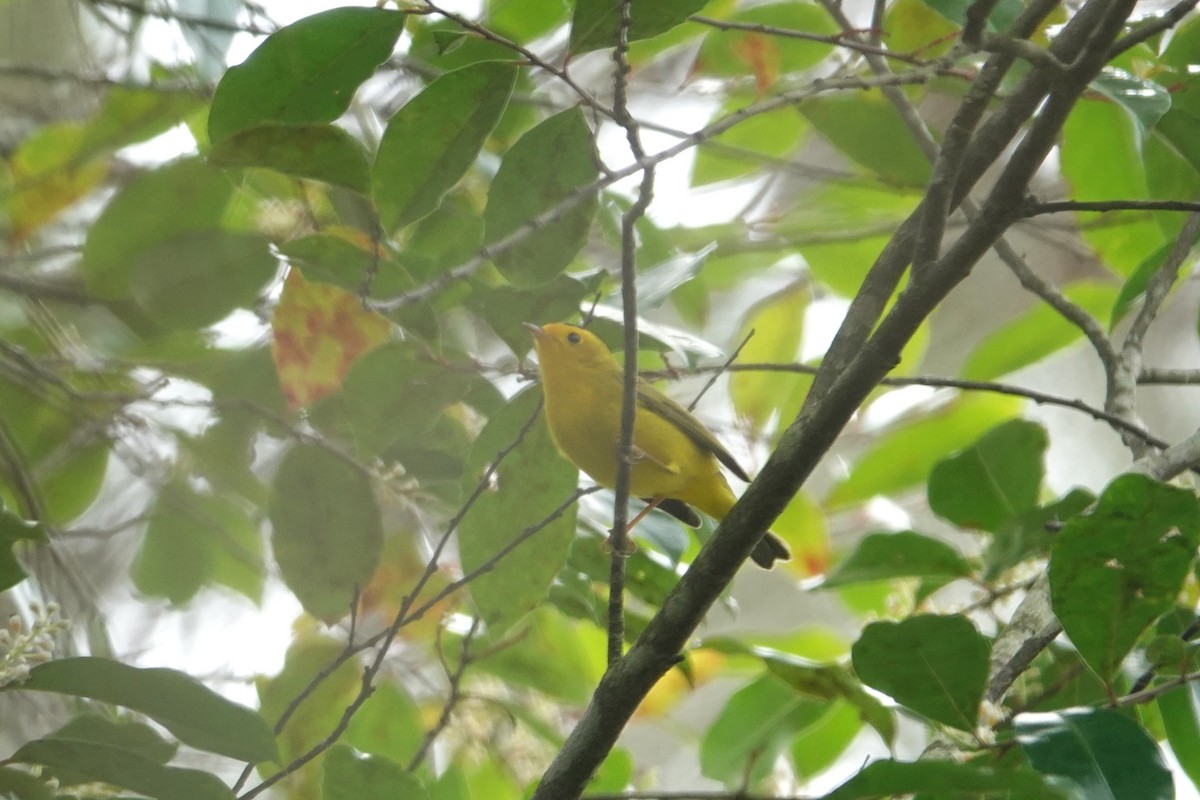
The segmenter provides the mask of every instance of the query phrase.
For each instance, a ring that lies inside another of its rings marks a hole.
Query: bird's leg
[[[625,545],[622,551],[622,555],[630,555],[636,551],[637,547],[630,536],[633,529],[640,521],[663,501],[666,497],[660,496],[649,500],[645,508],[640,511],[625,527]],[[610,530],[610,535],[605,541],[603,546],[606,552],[611,552],[613,548],[612,541],[613,538]]]

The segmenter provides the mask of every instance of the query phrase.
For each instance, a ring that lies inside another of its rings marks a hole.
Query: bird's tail
[[[751,559],[759,566],[765,569],[771,569],[777,560],[789,560],[791,556],[789,549],[779,537],[767,530],[751,553]]]

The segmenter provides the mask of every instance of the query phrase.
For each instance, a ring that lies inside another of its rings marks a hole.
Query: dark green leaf
[[[148,247],[137,255],[132,264],[130,292],[149,316],[165,327],[183,329],[202,327],[220,321],[236,308],[253,306],[268,280],[276,274],[276,260],[269,250],[266,237],[217,229],[184,232]]]
[[[336,744],[323,757],[322,800],[395,800],[400,797],[406,800],[424,800],[428,795],[421,782],[415,775],[396,762],[380,756],[366,756],[355,752],[353,748],[343,744]]]
[[[331,284],[355,293],[360,292],[368,275],[374,274],[371,284],[372,296],[387,297],[412,288],[415,282],[405,269],[385,253],[372,254],[369,241],[357,242],[339,235],[325,234],[314,234],[290,241],[279,247],[279,251],[292,263],[300,266],[309,281]]]
[[[485,242],[494,244],[512,235],[521,235],[521,241],[495,257],[496,265],[511,282],[524,286],[534,286],[548,281],[563,271],[584,245],[596,206],[594,194],[578,195],[579,189],[592,183],[598,175],[591,132],[579,108],[562,112],[544,121],[521,137],[506,153],[489,190],[485,218]],[[530,230],[528,226],[541,215],[567,202],[574,204],[558,218]]]
[[[208,158],[211,164],[221,167],[256,167],[270,169],[295,177],[322,181],[364,193],[368,191],[370,182],[368,156],[363,146],[346,131],[330,125],[292,125],[270,122],[235,132],[217,144]]]
[[[346,7],[315,14],[273,33],[241,64],[228,70],[218,85],[213,98],[208,124],[209,138],[214,145],[236,132],[269,121],[293,124],[328,123],[345,112],[358,86],[391,54],[407,16],[390,9]]]
[[[320,446],[307,444],[293,447],[285,455],[274,480],[269,516],[273,527],[272,546],[283,579],[309,613],[328,622],[334,622],[349,613],[352,597],[366,584],[379,562],[383,538],[381,517],[368,476],[339,456]]]
[[[970,447],[943,460],[929,473],[928,496],[931,511],[961,527],[994,531],[1010,519],[1033,508],[1036,504],[1044,473],[1044,456],[1048,443],[1047,431],[1038,424],[1022,420],[1012,420],[992,429]]]
[[[103,782],[129,789],[162,800],[232,800],[234,793],[211,773],[190,769],[168,767],[118,746],[84,740],[50,737],[25,743],[12,757],[12,761],[44,765],[54,772],[65,769],[70,775],[83,776],[83,782]]]
[[[919,615],[900,622],[878,622],[868,625],[851,650],[854,668],[864,683],[891,696],[900,703],[936,721],[967,731],[974,730],[987,679],[989,647],[987,642],[970,621],[961,616]]]
[[[426,215],[436,208],[444,194],[456,184],[474,161],[505,108],[518,74],[512,64],[503,62],[481,62],[442,75],[406,104],[391,119],[381,141],[372,174],[372,195],[377,205],[381,222],[385,230],[394,230]]]
[[[140,175],[123,188],[107,205],[89,231],[83,254],[83,273],[89,291],[102,299],[119,300],[129,297],[130,279],[139,256],[155,246],[183,233],[218,229],[235,188],[227,176],[196,159],[183,159]]]
[[[225,699],[189,676],[171,669],[140,669],[102,658],[79,657],[56,660],[34,667],[26,681],[4,687],[4,691],[19,690],[45,691],[87,698],[128,708],[146,715],[163,726],[184,743],[196,748],[228,756],[238,760],[255,763],[271,760],[276,757],[274,738],[268,726],[256,712]]]
[[[1200,506],[1193,492],[1164,485],[1140,475],[1125,475],[1112,482],[1102,493],[1092,514],[1072,518],[1055,540],[1048,572],[1054,612],[1070,639],[1091,668],[1108,683],[1143,630],[1171,608],[1189,572],[1200,538]]]
[[[972,572],[971,566],[956,549],[945,543],[912,531],[900,531],[893,533],[877,533],[866,536],[858,545],[855,550],[833,569],[824,580],[822,587],[831,588],[856,583],[906,577],[926,577],[959,578],[969,576]]]
[[[621,0],[576,0],[572,17],[569,50],[573,55],[598,49],[615,46]],[[658,35],[683,22],[703,7],[709,0],[632,0],[630,7],[631,24],[628,33],[628,40],[632,42]]]
[[[470,583],[470,593],[485,623],[499,633],[524,616],[545,596],[556,574],[566,562],[575,531],[575,508],[574,504],[505,555],[500,553],[525,531],[543,523],[562,505],[576,488],[578,471],[558,454],[539,409],[540,392],[526,391],[490,418],[474,445],[464,477],[464,492],[472,491],[490,463],[519,440],[519,444],[506,455],[493,478],[494,488],[482,494],[467,514],[459,530],[459,549],[464,572],[470,573],[492,563],[496,565]]]
[[[1115,711],[1104,709],[1086,709],[1055,714],[1048,713],[1021,715],[1016,720],[1017,739],[1032,766],[1043,774],[1068,778],[1080,787],[1085,797],[1118,800],[1170,800],[1175,797],[1172,777],[1155,742],[1137,722]]]
[[[140,758],[164,765],[172,759],[178,749],[178,745],[164,739],[152,728],[139,722],[113,720],[95,713],[85,713],[75,718],[46,738],[91,742],[110,747],[117,747]],[[59,767],[54,773],[64,783],[88,783],[91,776],[73,772],[67,767]]]
[[[1062,793],[1047,786],[1037,773],[1027,769],[1005,771],[949,761],[924,759],[915,762],[877,761],[869,765],[833,792],[823,796],[818,800],[875,800],[879,798],[908,795],[921,792],[935,793],[938,797],[990,796],[1028,800],[1047,800],[1064,797]]]
[[[42,526],[36,523],[25,521],[8,511],[0,501],[0,593],[22,581],[26,576],[11,548],[20,541],[46,542],[47,538]]]
[[[1122,286],[1111,313],[1109,324],[1112,328],[1122,319],[1132,306],[1145,292],[1150,279],[1162,268],[1168,256],[1175,246],[1175,241],[1165,243],[1140,263]]]
[[[983,556],[985,581],[994,581],[1006,570],[1015,566],[1030,556],[1047,554],[1057,531],[1061,528],[1062,523],[1087,509],[1094,501],[1095,497],[1083,489],[1074,489],[1061,499],[1013,517],[1000,526],[994,533]]]
[[[36,777],[30,773],[21,771],[8,767],[0,767],[0,796],[7,797],[11,796],[15,800],[54,800],[55,794],[47,781],[48,777]]]
[[[486,636],[478,641],[477,651],[486,654],[471,663],[473,667],[500,678],[509,685],[526,686],[550,697],[573,704],[586,704],[600,676],[595,673],[589,649],[578,624],[568,619],[551,607],[539,606],[514,636],[511,630],[503,632],[498,636]]]
[[[473,284],[471,294],[463,301],[467,307],[480,314],[512,350],[519,355],[529,351],[531,344],[529,333],[522,325],[527,322],[540,324],[576,318],[582,300],[594,293],[597,280],[583,281],[563,274],[542,285],[527,289],[508,286],[491,286],[481,282]]]

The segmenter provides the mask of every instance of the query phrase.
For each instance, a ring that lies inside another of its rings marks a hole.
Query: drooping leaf
[[[23,581],[27,575],[16,558],[12,548],[20,541],[46,542],[47,538],[43,527],[39,524],[23,520],[5,508],[0,501],[0,593]]]
[[[275,477],[269,511],[272,528],[272,547],[283,579],[309,613],[331,624],[348,614],[355,593],[365,586],[378,564],[383,540],[381,516],[368,475],[339,456],[320,446],[304,444],[292,447],[285,455]]]
[[[739,362],[744,365],[767,364],[789,364],[797,361],[803,329],[805,311],[811,299],[811,292],[806,288],[795,287],[771,295],[750,310],[742,326],[739,342],[749,336],[739,356]],[[790,396],[798,384],[811,384],[811,377],[797,373],[765,370],[759,371],[736,371],[730,377],[729,389],[735,412],[756,432],[760,432],[771,420],[783,400]],[[787,425],[791,420],[783,420],[782,424]]]
[[[62,769],[91,783],[107,783],[163,800],[233,800],[234,793],[212,773],[199,770],[165,766],[125,748],[103,743],[50,736],[25,743],[11,756],[14,762],[44,765],[53,772]]]
[[[266,122],[279,122],[297,125],[332,122],[346,110],[356,90],[392,52],[407,16],[391,9],[346,7],[329,10],[304,18],[270,35],[243,63],[228,70],[216,88],[208,121],[209,138],[215,146],[235,132]]]
[[[108,172],[107,164],[88,151],[85,128],[76,123],[61,123],[42,127],[21,143],[9,158],[13,191],[6,196],[12,239],[19,243],[98,186]]]

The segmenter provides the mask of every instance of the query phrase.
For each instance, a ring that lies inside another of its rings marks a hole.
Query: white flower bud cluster
[[[59,605],[53,602],[44,608],[36,602],[29,605],[33,619],[27,631],[19,615],[12,615],[5,626],[0,628],[0,686],[23,681],[27,678],[32,667],[50,660],[53,656],[56,636],[70,628],[70,621],[61,618]]]

